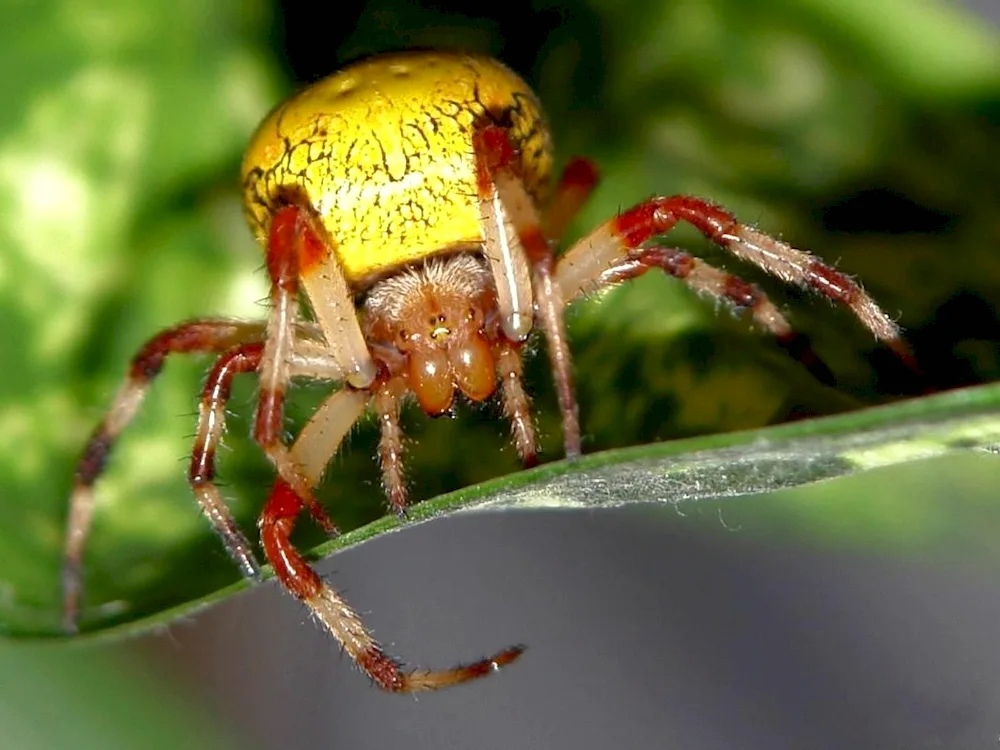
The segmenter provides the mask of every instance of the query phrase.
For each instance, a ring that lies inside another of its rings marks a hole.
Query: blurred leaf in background
[[[0,55],[4,107],[0,119],[0,349],[3,363],[0,408],[0,500],[4,504],[0,535],[0,633],[53,632],[59,592],[59,555],[74,456],[137,344],[170,319],[209,312],[256,315],[254,301],[263,293],[250,273],[257,262],[249,239],[228,228],[242,220],[231,198],[214,199],[219,183],[227,194],[242,142],[279,93],[278,74],[260,55],[272,22],[268,5],[190,2],[73,2],[3,2]],[[181,701],[157,700],[158,688],[122,661],[5,645],[0,650],[0,700],[5,747],[131,747],[222,746],[222,738],[199,727]],[[124,586],[135,590],[163,584],[163,548],[182,556],[204,530],[201,520],[182,502],[174,479],[183,476],[179,447],[192,429],[180,415],[190,414],[197,372],[166,379],[133,443],[122,452],[128,471],[111,478],[100,501],[103,532],[116,539],[116,560],[94,556]],[[226,237],[242,237],[234,247]]]
[[[858,276],[907,329],[929,378],[940,388],[991,381],[1000,373],[1000,324],[993,300],[1000,298],[997,204],[1000,169],[1000,45],[997,34],[944,2],[840,2],[821,0],[508,3],[502,9],[455,1],[425,5],[384,0],[338,6],[342,24],[317,24],[313,3],[284,2],[280,15],[270,3],[8,2],[14,21],[0,30],[5,105],[0,120],[0,300],[3,309],[0,483],[5,510],[0,530],[0,633],[56,635],[59,625],[59,562],[73,462],[138,346],[156,330],[190,316],[261,317],[266,290],[260,255],[243,223],[235,185],[240,152],[256,122],[295,84],[315,79],[359,55],[402,46],[459,46],[498,55],[535,84],[549,112],[561,156],[583,153],[598,161],[605,179],[575,229],[577,235],[651,193],[701,194]],[[908,394],[913,384],[844,312],[738,268],[780,301],[834,369],[841,390],[824,389],[766,338],[667,279],[651,276],[580,306],[570,318],[588,450],[766,425],[796,416],[834,413]],[[97,514],[87,555],[85,629],[129,621],[211,592],[238,575],[190,500],[183,469],[204,362],[176,361],[168,367],[97,489]],[[417,500],[517,468],[502,425],[489,410],[433,422],[408,413],[410,475]],[[382,514],[371,424],[364,424],[334,463],[324,498],[347,529]],[[254,385],[245,381],[237,390],[222,471],[235,512],[249,530],[272,476],[247,437]],[[559,456],[558,420],[543,356],[530,367],[546,458]],[[323,392],[305,387],[293,396],[292,425],[299,424]],[[670,237],[718,263],[727,260],[690,231]]]
[[[53,750],[65,748],[80,750],[129,750],[142,747],[152,750],[171,750],[181,747],[221,750],[245,746],[236,742],[236,738],[222,729],[203,707],[198,706],[173,681],[161,674],[152,679],[140,661],[123,649],[82,651],[0,642],[0,724],[3,728],[3,746],[20,750]]]

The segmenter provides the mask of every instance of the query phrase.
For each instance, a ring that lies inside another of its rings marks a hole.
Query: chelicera
[[[451,409],[457,394],[477,403],[498,395],[518,454],[527,466],[537,461],[530,401],[522,383],[522,355],[528,335],[540,328],[546,341],[561,414],[566,456],[580,455],[581,440],[563,315],[567,305],[587,294],[657,269],[742,311],[823,376],[822,368],[776,306],[755,287],[683,251],[653,242],[683,221],[739,259],[848,307],[876,338],[907,358],[897,326],[853,280],[810,255],[738,221],[723,208],[691,196],[652,197],[606,221],[559,255],[555,245],[595,185],[597,172],[586,159],[571,160],[554,186],[550,135],[537,99],[523,81],[497,61],[441,51],[382,55],[355,64],[291,97],[264,120],[247,149],[241,174],[249,223],[263,246],[271,284],[269,316],[262,322],[196,319],[158,333],[139,350],[108,413],[93,434],[76,469],[65,548],[64,581],[65,627],[75,631],[79,612],[81,561],[93,510],[93,489],[114,443],[137,410],[168,355],[205,352],[217,356],[203,389],[188,478],[198,503],[246,578],[260,580],[262,567],[215,485],[215,455],[222,436],[231,382],[239,373],[255,373],[260,385],[253,436],[274,465],[278,477],[258,521],[263,552],[283,587],[305,604],[356,663],[379,687],[400,693],[436,689],[482,677],[514,661],[523,649],[513,646],[474,663],[436,671],[406,670],[382,649],[347,602],[317,574],[289,541],[298,518],[305,511],[329,533],[337,529],[312,494],[346,433],[367,408],[375,409],[381,432],[378,453],[388,505],[401,515],[407,506],[399,407],[411,394],[426,414],[439,415]],[[284,439],[284,405],[294,378],[340,383],[289,445]]]

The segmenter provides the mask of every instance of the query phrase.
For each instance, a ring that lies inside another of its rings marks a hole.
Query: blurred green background
[[[0,634],[55,634],[59,620],[59,559],[73,462],[137,347],[154,331],[186,317],[214,315],[262,316],[266,288],[260,256],[242,219],[235,178],[243,145],[257,122],[284,94],[360,55],[403,47],[461,47],[495,54],[532,82],[548,109],[560,159],[584,153],[599,163],[604,179],[573,235],[652,193],[688,192],[713,198],[743,218],[856,274],[906,329],[928,378],[938,389],[981,383],[999,376],[1000,222],[1000,44],[996,30],[946,2],[831,0],[683,0],[505,4],[368,2],[339,4],[336,23],[318,23],[314,4],[85,1],[6,2],[0,54],[4,106],[0,115],[0,351],[5,352],[0,407],[0,560]],[[839,390],[824,389],[766,338],[667,279],[651,276],[580,307],[570,319],[587,450],[753,427],[879,403],[913,393],[914,382],[842,310],[747,273],[783,304],[837,374]],[[187,494],[184,463],[204,361],[170,364],[98,488],[98,510],[87,555],[85,627],[127,621],[215,590],[237,576]],[[433,422],[408,414],[410,476],[416,500],[516,469],[504,427],[490,411]],[[267,490],[271,473],[247,438],[253,383],[243,383],[235,394],[227,451],[220,460],[228,498],[249,529]],[[337,520],[348,529],[381,514],[378,474],[371,457],[372,425],[365,424],[335,463],[337,480],[323,490]],[[74,685],[82,673],[122,671],[97,659],[0,643],[0,706],[27,681]],[[558,421],[543,357],[529,371],[546,459],[559,457]],[[845,526],[847,542],[866,536],[863,507],[819,502],[811,519],[792,533]],[[905,475],[934,502],[938,472],[913,465]],[[299,423],[325,391],[306,387],[294,396],[293,424]],[[725,259],[691,232],[679,231],[674,239],[719,263]],[[107,727],[84,725],[94,706],[82,703],[79,725],[113,747]]]

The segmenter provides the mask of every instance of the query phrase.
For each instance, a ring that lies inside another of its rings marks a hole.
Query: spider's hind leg
[[[602,274],[624,274],[631,266],[643,266],[642,274],[656,258],[647,252],[657,248],[644,248],[647,242],[670,231],[681,221],[692,225],[707,238],[739,259],[752,264],[787,283],[814,290],[851,311],[859,322],[911,369],[918,372],[915,361],[896,324],[855,281],[811,255],[740,222],[729,212],[707,201],[689,196],[679,195],[648,199],[604,223],[580,240],[559,259],[555,275],[564,299],[570,300],[602,285]],[[765,320],[762,313],[775,308],[758,291],[742,305],[738,301],[743,291],[754,289],[735,277],[716,270],[717,280],[708,282],[704,262],[693,264],[679,255],[660,267],[672,275],[679,276],[700,269],[695,281],[706,281],[718,289],[717,295],[753,312],[755,319],[774,333],[792,354],[797,354],[808,364],[815,357],[801,339],[787,339],[784,330],[787,322],[777,328]]]
[[[682,281],[696,292],[716,298],[728,305],[736,312],[751,316],[755,323],[772,335],[780,347],[805,367],[823,385],[836,386],[836,380],[831,370],[813,349],[806,336],[794,330],[785,317],[764,292],[753,285],[678,248],[653,246],[636,249],[628,253],[626,259],[605,269],[594,278],[584,291],[592,291],[635,278],[657,268]]]
[[[261,324],[219,319],[196,319],[164,330],[148,341],[133,358],[125,379],[106,414],[92,434],[77,465],[70,499],[64,550],[62,583],[64,628],[68,633],[77,631],[79,606],[82,588],[81,575],[82,558],[92,520],[94,505],[93,487],[105,469],[112,449],[121,434],[137,413],[154,380],[171,354],[220,354],[234,346],[263,340],[264,328]]]

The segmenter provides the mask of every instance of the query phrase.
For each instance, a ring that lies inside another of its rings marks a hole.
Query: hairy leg
[[[564,298],[554,276],[555,261],[552,246],[544,234],[540,217],[514,168],[515,152],[505,128],[489,124],[476,132],[473,141],[479,167],[479,186],[482,202],[486,202],[484,196],[491,195],[505,226],[509,223],[532,268],[532,286],[536,302],[535,309],[545,335],[563,423],[564,448],[568,457],[580,456],[581,440],[577,405],[572,380],[571,359],[563,316]]]
[[[782,348],[803,364],[818,381],[829,386],[836,385],[833,373],[810,346],[806,337],[795,331],[784,316],[762,291],[738,277],[721,270],[677,248],[655,246],[636,249],[628,254],[627,259],[601,272],[589,287],[594,290],[638,277],[653,269],[659,269],[684,282],[697,292],[709,295],[726,303],[736,311],[750,314],[755,322],[771,334]]]
[[[480,661],[444,670],[404,670],[399,661],[387,655],[349,604],[319,576],[291,543],[290,538],[298,515],[302,508],[302,501],[296,491],[279,478],[272,492],[260,520],[261,539],[265,552],[282,584],[297,598],[303,602],[363,672],[385,691],[408,693],[439,689],[485,676],[514,661],[523,651],[522,646],[511,647]]]
[[[856,282],[813,256],[737,221],[733,215],[708,201],[688,196],[652,197],[606,222],[578,242],[560,258],[556,278],[565,299],[571,299],[590,289],[605,270],[629,261],[632,253],[654,237],[667,233],[681,221],[692,225],[708,238],[740,259],[755,265],[785,282],[814,290],[837,303],[845,305],[872,334],[912,368],[916,366],[897,326]]]
[[[519,350],[512,344],[500,345],[496,355],[496,369],[501,382],[503,411],[510,423],[512,440],[523,464],[528,468],[537,464],[537,445],[531,410],[531,403],[523,384],[523,364]]]
[[[262,341],[265,327],[261,324],[219,319],[202,319],[190,321],[162,331],[147,342],[133,358],[124,382],[115,397],[109,410],[92,434],[77,465],[70,501],[65,543],[63,568],[64,626],[67,632],[76,632],[81,588],[81,562],[93,514],[93,486],[105,469],[112,449],[119,436],[138,411],[155,378],[171,354],[219,354],[236,345]]]

